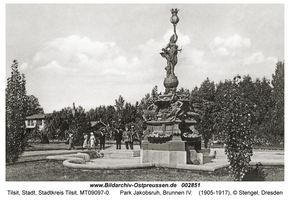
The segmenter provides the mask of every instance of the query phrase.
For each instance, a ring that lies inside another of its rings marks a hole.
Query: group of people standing
[[[84,134],[84,140],[82,148],[85,149],[96,149],[97,143],[98,145],[98,140],[96,138],[94,133],[92,131],[90,134],[90,138],[87,134]],[[104,150],[105,148],[105,143],[106,135],[104,130],[102,129],[101,128],[99,136],[100,146],[100,150]]]
[[[126,125],[125,130],[123,130],[119,128],[114,128],[114,131],[113,131],[116,142],[116,149],[121,149],[122,140],[123,141],[124,141],[126,149],[132,149],[133,151],[134,147],[133,142],[136,140],[140,141],[139,135],[134,131],[134,126],[131,126],[131,127],[130,131],[129,129]],[[101,128],[97,139],[92,131],[90,134],[90,138],[88,134],[84,134],[84,139],[82,148],[85,149],[96,149],[99,141],[100,143],[100,150],[104,150],[105,149],[106,137],[106,133],[104,128]],[[71,142],[73,139],[74,138],[71,138]]]
[[[130,131],[129,129],[126,125],[125,130],[119,129],[115,129],[115,135],[116,145],[116,149],[121,149],[121,142],[124,141],[126,149],[130,149],[133,150],[134,148],[133,142],[136,140],[140,141],[139,135],[134,131],[134,126],[131,126],[131,127]]]

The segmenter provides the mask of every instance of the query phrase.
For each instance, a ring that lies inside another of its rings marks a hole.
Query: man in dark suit
[[[133,146],[134,141],[136,138],[136,133],[133,125],[132,124],[131,129],[129,132],[130,144],[129,142],[130,146],[130,149],[133,150],[134,148],[134,144]]]
[[[121,149],[121,142],[123,138],[122,137],[122,130],[118,128],[115,128],[114,132],[115,132],[116,147],[116,149]]]
[[[104,130],[103,127],[100,131],[100,150],[103,150],[101,149],[105,150],[105,141],[106,135]]]

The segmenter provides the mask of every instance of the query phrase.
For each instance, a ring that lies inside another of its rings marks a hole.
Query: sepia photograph
[[[5,169],[5,182],[41,182],[45,181],[78,182],[88,181],[99,182],[193,182],[229,182],[236,181],[285,182],[284,157],[285,140],[284,127],[284,36],[284,4],[18,4],[5,4],[6,20],[5,133]]]

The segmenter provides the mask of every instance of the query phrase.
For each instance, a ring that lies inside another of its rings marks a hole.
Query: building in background
[[[26,117],[25,126],[26,124],[26,129],[34,129],[36,126],[37,125],[39,130],[43,130],[47,119],[49,118],[50,114],[33,114],[33,115]]]

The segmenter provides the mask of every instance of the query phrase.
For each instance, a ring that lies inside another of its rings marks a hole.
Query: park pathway
[[[140,145],[135,145],[133,150],[126,150],[123,145],[121,150],[116,150],[116,145],[107,145],[105,150],[101,150],[104,154],[104,158],[100,159],[92,159],[87,165],[92,167],[97,166],[105,168],[110,168],[114,166],[130,165],[138,167],[141,164],[140,159]],[[284,166],[284,150],[254,150],[254,154],[252,158],[251,164],[254,165],[259,162],[266,166]],[[174,166],[176,168],[193,170],[202,171],[214,171],[221,168],[228,166],[228,162],[223,148],[213,148],[212,151],[216,151],[217,153],[216,159],[214,159],[210,162],[203,165],[182,165]],[[63,150],[51,150],[29,151],[25,151],[20,158],[19,162],[28,161],[33,161],[46,159],[47,156],[65,157],[70,155],[74,155],[80,152],[84,152],[81,150]],[[167,166],[163,165],[159,167],[173,167],[173,166]],[[148,163],[149,165],[147,167],[153,166],[153,164]]]

